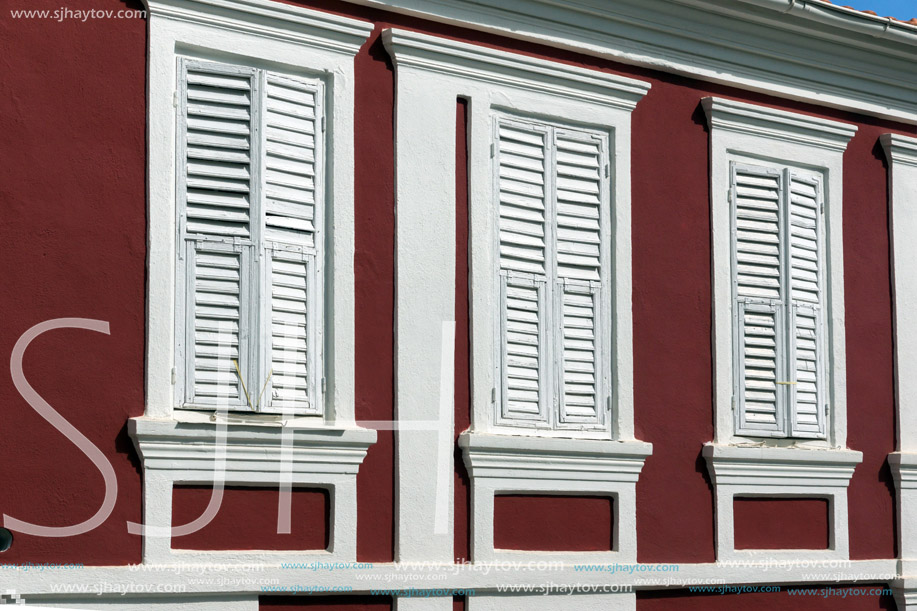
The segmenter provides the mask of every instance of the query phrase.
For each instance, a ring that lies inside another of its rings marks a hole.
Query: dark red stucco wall
[[[306,0],[298,4],[375,21],[375,31],[356,59],[356,149],[355,153],[357,417],[362,420],[389,420],[393,413],[393,298],[394,294],[393,71],[377,35],[392,24],[648,80],[653,88],[633,113],[633,242],[635,406],[637,436],[655,444],[637,488],[639,560],[647,562],[710,562],[714,559],[713,498],[700,448],[713,435],[709,202],[707,133],[698,103],[703,96],[718,95],[854,122],[860,127],[845,156],[844,209],[849,446],[865,453],[850,485],[851,557],[886,558],[895,556],[893,495],[885,458],[894,448],[892,345],[885,164],[875,143],[883,132],[917,133],[914,128],[741,91],[329,0]],[[0,129],[0,193],[4,214],[0,229],[0,257],[4,272],[0,352],[6,360],[18,336],[37,322],[66,315],[110,321],[110,337],[86,331],[55,331],[35,341],[26,356],[25,372],[39,392],[110,457],[119,479],[118,505],[104,526],[81,538],[41,539],[22,536],[0,560],[121,564],[140,561],[140,541],[125,531],[125,520],[140,520],[140,477],[124,422],[143,410],[145,207],[145,22],[141,20],[12,21],[3,0],[0,17]],[[102,502],[102,478],[87,459],[28,406],[13,388],[6,366],[0,368],[0,393],[6,434],[0,453],[0,511],[53,526],[87,519]],[[381,562],[393,559],[393,444],[391,432],[381,431],[358,476],[359,560]],[[457,265],[458,363],[467,357],[467,312],[461,313],[468,273]],[[457,372],[456,421],[460,429],[468,420],[467,372]],[[456,555],[461,557],[467,537],[467,508],[456,507]],[[114,0],[71,0],[71,8],[140,8]],[[457,503],[467,503],[457,454]],[[28,8],[59,8],[59,2],[32,0]],[[457,212],[459,236],[468,233]]]

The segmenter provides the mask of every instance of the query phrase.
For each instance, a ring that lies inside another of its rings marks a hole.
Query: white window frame
[[[826,362],[825,399],[829,402],[826,417],[826,439],[791,438],[773,438],[765,442],[777,446],[791,444],[813,448],[837,448],[846,446],[846,375],[843,272],[842,195],[843,152],[856,131],[855,126],[810,116],[717,98],[706,98],[702,101],[710,122],[711,204],[713,280],[715,388],[715,441],[719,444],[760,442],[769,436],[737,433],[737,417],[733,403],[738,372],[734,355],[734,324],[731,202],[729,198],[732,163],[794,169],[820,178],[822,183],[825,266],[824,307]]]
[[[716,495],[717,561],[770,557],[799,560],[812,559],[839,559],[849,557],[846,490],[857,463],[862,462],[862,453],[846,449],[846,371],[844,313],[842,208],[843,184],[843,153],[857,129],[853,125],[802,114],[708,96],[702,100],[710,128],[710,174],[713,312],[714,398],[715,425],[714,438],[704,449]],[[731,163],[795,169],[821,177],[824,205],[825,292],[824,296],[825,362],[826,435],[824,439],[754,436],[738,433],[735,398],[737,365],[735,356],[732,240]],[[827,498],[830,504],[830,530],[828,550],[735,550],[734,544],[733,504],[736,496]]]
[[[578,125],[538,116],[530,116],[494,109],[492,123],[494,153],[491,170],[494,202],[499,201],[499,150],[496,142],[500,123],[513,123],[550,132],[573,131],[600,139],[602,147],[600,234],[601,285],[596,318],[596,396],[598,424],[560,423],[560,416],[563,405],[562,359],[558,358],[557,347],[562,345],[562,329],[558,322],[562,317],[557,284],[562,281],[557,276],[556,235],[549,228],[557,213],[548,203],[550,196],[546,193],[546,212],[555,214],[545,220],[546,232],[545,263],[547,270],[542,289],[545,317],[539,362],[545,364],[542,368],[542,398],[545,421],[514,419],[503,415],[504,401],[506,397],[504,348],[506,332],[499,314],[495,317],[494,337],[502,338],[495,346],[494,362],[497,367],[493,418],[494,430],[510,433],[543,434],[561,437],[583,437],[609,439],[611,434],[612,346],[614,335],[613,324],[602,325],[603,319],[611,321],[613,276],[611,216],[614,206],[610,189],[611,162],[609,148],[613,136],[607,129]],[[538,280],[534,275],[503,270],[499,263],[500,238],[499,233],[500,211],[497,202],[493,250],[497,265],[494,275],[498,311],[502,310],[504,297],[500,279],[505,273],[519,283],[537,284]]]
[[[376,439],[376,431],[356,426],[354,410],[354,75],[354,58],[374,28],[370,23],[269,0],[152,0],[148,2],[148,288],[145,415],[129,421],[129,430],[142,461],[144,476],[143,520],[152,530],[144,532],[143,563],[272,563],[301,558],[348,561],[356,560],[356,476],[368,448]],[[325,129],[324,211],[323,264],[324,401],[322,418],[243,413],[214,421],[214,410],[179,410],[175,386],[179,381],[176,339],[181,323],[178,317],[179,173],[177,138],[180,100],[179,63],[182,56],[319,79],[324,85]],[[330,545],[325,551],[194,551],[173,549],[168,527],[172,525],[172,489],[176,483],[214,483],[218,460],[226,466],[221,475],[226,485],[261,486],[308,486],[329,489],[331,496]]]
[[[172,418],[177,402],[173,386],[178,383],[175,337],[179,322],[176,317],[178,271],[175,264],[178,245],[177,154],[178,61],[181,56],[296,74],[321,80],[325,87],[326,118],[325,227],[325,262],[324,294],[329,297],[324,306],[324,366],[326,382],[324,417],[326,421],[354,421],[354,309],[353,116],[354,94],[353,58],[373,28],[368,23],[264,0],[224,0],[184,3],[168,0],[151,3],[149,19],[148,184],[149,214],[149,257],[146,416]]]
[[[649,88],[649,83],[596,71],[403,30],[383,30],[383,40],[396,68],[396,205],[398,210],[396,292],[396,409],[399,419],[438,422],[436,432],[397,430],[397,532],[411,533],[398,539],[398,560],[454,559],[451,508],[446,501],[452,494],[453,419],[450,357],[454,349],[445,330],[455,318],[455,134],[457,97],[467,100],[472,428],[458,438],[472,481],[472,557],[475,562],[550,558],[581,561],[636,561],[636,481],[652,445],[634,439],[631,288],[630,113]],[[571,438],[581,432],[498,429],[493,419],[499,368],[495,331],[500,316],[496,277],[499,210],[493,192],[492,144],[494,116],[499,113],[578,125],[608,134],[611,165],[611,282],[613,340],[611,428],[598,439]],[[493,497],[508,492],[606,496],[615,498],[615,549],[603,552],[521,552],[493,549]],[[435,494],[417,482],[439,482]],[[444,379],[446,384],[417,382]]]

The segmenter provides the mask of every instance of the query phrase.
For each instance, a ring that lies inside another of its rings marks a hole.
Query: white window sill
[[[567,562],[636,562],[636,502],[635,487],[646,457],[652,453],[652,445],[641,441],[617,441],[555,438],[464,432],[458,439],[472,482],[472,554],[474,562],[491,562],[505,560],[561,560]],[[494,549],[494,499],[501,494],[528,494],[540,495],[601,496],[612,498],[614,502],[614,550],[600,552],[529,552]]]
[[[749,560],[762,557],[800,560],[845,560],[849,558],[847,487],[856,467],[862,460],[862,452],[846,449],[812,449],[800,447],[776,447],[724,445],[707,443],[703,450],[715,489],[717,534],[717,561]],[[829,548],[821,550],[736,550],[734,544],[734,497],[789,498],[823,498],[829,502]]]
[[[172,549],[168,527],[172,526],[172,490],[175,485],[185,483],[204,484],[222,481],[228,485],[279,487],[283,481],[294,487],[325,488],[331,496],[330,543],[328,550],[284,552],[291,557],[353,562],[356,557],[356,521],[357,517],[356,476],[369,447],[376,441],[376,431],[353,426],[316,425],[308,426],[284,426],[282,422],[245,415],[246,422],[225,422],[225,429],[212,420],[210,414],[189,412],[172,419],[140,417],[128,420],[128,429],[143,463],[143,512],[145,524],[158,530],[144,534],[143,557],[147,564],[192,563],[245,563],[277,558],[278,552],[189,551]]]

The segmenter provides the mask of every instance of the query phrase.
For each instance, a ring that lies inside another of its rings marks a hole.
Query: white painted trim
[[[703,450],[715,489],[716,507],[716,536],[717,562],[771,558],[817,561],[846,560],[849,555],[846,490],[856,465],[862,462],[862,452],[850,450],[809,450],[790,448],[729,446],[706,444]],[[737,550],[734,546],[734,500],[736,496],[773,498],[788,497],[823,498],[829,500],[829,547],[825,550]]]
[[[533,594],[524,595],[514,594],[478,595],[467,597],[466,602],[469,611],[635,611],[637,607],[635,593],[616,593],[612,594],[600,593],[574,593],[568,592],[549,596],[541,593],[537,588]],[[608,584],[609,589],[616,587]]]
[[[637,549],[636,530],[636,499],[635,486],[646,457],[652,453],[652,444],[636,441],[617,442],[582,439],[546,439],[516,435],[500,435],[466,432],[459,437],[459,445],[464,451],[465,463],[472,481],[472,555],[475,562],[525,561],[602,562],[635,562]],[[518,493],[592,495],[612,498],[614,503],[613,550],[599,552],[542,552],[502,550],[494,548],[494,497],[504,493]]]
[[[359,428],[301,428],[275,423],[271,425],[227,424],[225,455],[225,483],[229,485],[279,485],[281,474],[286,471],[292,484],[328,489],[331,506],[329,529],[331,533],[329,549],[298,554],[313,560],[332,561],[354,561],[356,557],[356,475],[368,449],[376,440],[376,431]],[[176,483],[208,484],[214,482],[214,469],[221,451],[217,444],[216,424],[212,422],[180,422],[142,417],[129,420],[129,430],[142,461],[144,476],[144,523],[154,528],[172,527],[172,490]],[[289,551],[196,551],[172,549],[171,538],[145,533],[143,543],[143,563],[148,564],[194,563],[199,564],[247,564],[272,561],[292,555]],[[282,434],[289,436],[289,447],[285,448],[278,442]]]
[[[799,114],[716,98],[704,98],[703,105],[710,123],[711,205],[714,322],[713,327],[715,443],[724,444],[749,441],[746,437],[736,435],[733,401],[734,389],[732,265],[731,261],[730,162],[764,164],[775,167],[796,169],[820,176],[823,187],[827,275],[825,317],[827,332],[828,393],[827,440],[769,440],[767,444],[839,448],[846,448],[846,357],[843,280],[842,193],[843,151],[856,130],[855,126]]]
[[[917,124],[917,76],[912,69],[917,41],[917,27],[809,0],[618,0],[611,6],[606,0],[582,0],[560,3],[549,0],[349,0],[358,4],[380,8],[644,67],[671,72],[725,85]]]
[[[726,563],[680,563],[677,571],[660,572],[657,565],[635,563],[633,570],[624,569],[614,572],[577,570],[572,563],[542,568],[524,566],[526,570],[514,570],[504,562],[480,563],[465,565],[427,563],[419,567],[413,564],[372,563],[372,567],[326,570],[294,569],[280,568],[280,562],[310,562],[292,551],[275,561],[242,565],[215,564],[198,571],[180,564],[144,568],[135,566],[99,567],[89,566],[74,571],[4,571],[4,588],[13,588],[23,597],[60,596],[60,583],[90,587],[107,582],[118,584],[157,585],[168,579],[187,586],[178,600],[183,603],[191,596],[237,594],[255,597],[263,593],[252,578],[272,580],[278,586],[312,585],[318,587],[353,586],[353,594],[368,593],[372,590],[403,587],[428,588],[474,588],[477,595],[496,592],[509,583],[537,587],[549,582],[556,584],[620,584],[646,590],[672,586],[710,585],[712,579],[721,579],[727,584],[767,585],[824,584],[826,572],[834,584],[875,583],[878,575],[896,575],[896,559],[856,560],[819,565],[811,559],[763,556],[745,561]],[[788,567],[810,567],[811,571],[787,570]],[[213,581],[200,580],[201,575]]]
[[[175,403],[172,388],[172,370],[177,366],[174,348],[176,282],[176,110],[173,104],[178,56],[190,56],[302,74],[323,80],[326,86],[327,118],[326,232],[325,317],[325,419],[350,422],[354,420],[353,137],[354,76],[352,59],[373,28],[369,23],[266,0],[148,0],[148,204],[149,208],[146,415],[157,418],[170,417]]]
[[[888,160],[889,221],[895,342],[895,374],[897,438],[897,452],[890,454],[888,460],[896,484],[898,546],[900,562],[899,573],[904,577],[895,584],[899,609],[917,609],[917,543],[917,419],[914,408],[917,397],[917,261],[914,245],[917,234],[917,138],[885,133],[881,138]]]
[[[290,464],[292,484],[313,485],[330,489],[332,509],[330,550],[303,554],[309,558],[352,560],[356,557],[356,474],[368,446],[376,440],[375,431],[357,429],[354,423],[354,270],[353,153],[354,57],[372,30],[372,24],[267,0],[148,0],[148,291],[145,417],[131,420],[129,428],[144,464],[144,519],[147,526],[171,527],[172,489],[174,482],[214,482],[214,426],[206,414],[176,411],[173,371],[184,364],[176,362],[175,329],[177,216],[177,122],[176,97],[179,57],[192,57],[306,76],[321,81],[325,88],[326,145],[325,195],[315,218],[324,218],[324,358],[324,421],[246,415],[227,425],[226,484],[277,485],[288,477],[284,466]],[[232,563],[266,561],[289,556],[289,552],[200,552],[172,550],[170,538],[144,534],[144,563]],[[291,447],[284,446],[283,437],[294,427],[311,427],[291,434]]]
[[[497,207],[492,194],[491,150],[493,118],[498,111],[582,125],[586,116],[590,127],[609,134],[613,169],[614,351],[614,433],[618,439],[633,439],[630,207],[630,110],[648,88],[646,83],[409,31],[387,29],[382,38],[396,68],[396,351],[396,409],[398,421],[437,420],[440,338],[443,323],[454,320],[455,284],[455,111],[458,97],[468,98],[469,195],[473,429],[480,432],[492,429],[492,390],[496,387],[493,331],[499,303],[494,281]],[[453,438],[430,431],[397,431],[397,559],[453,562],[452,507],[446,532],[433,532],[437,507],[428,482],[436,481],[437,459]],[[440,430],[453,430],[452,417],[439,421]]]

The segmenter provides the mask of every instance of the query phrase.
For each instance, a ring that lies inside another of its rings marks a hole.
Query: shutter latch
[[[780,385],[797,385],[797,382],[791,381],[776,381],[775,384]]]

